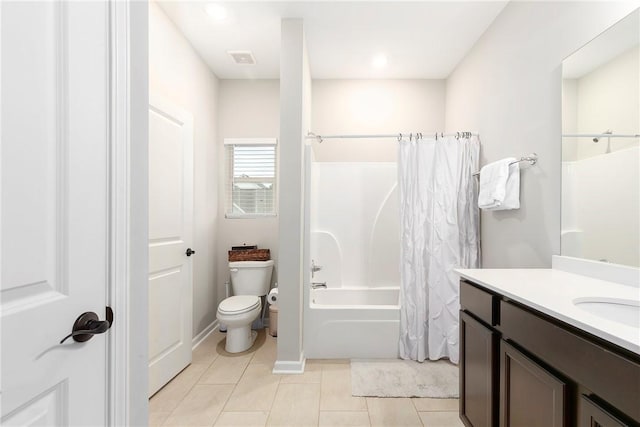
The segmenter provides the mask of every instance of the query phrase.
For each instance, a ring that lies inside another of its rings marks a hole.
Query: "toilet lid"
[[[221,302],[218,309],[220,313],[227,314],[238,314],[247,312],[252,310],[260,306],[260,299],[258,296],[248,295],[242,295],[238,296],[234,296],[227,298]]]

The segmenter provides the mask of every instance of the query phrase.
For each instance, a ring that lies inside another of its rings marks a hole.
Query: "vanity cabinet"
[[[640,426],[640,356],[618,347],[558,320],[464,279],[460,283],[460,418],[467,427],[599,427]]]

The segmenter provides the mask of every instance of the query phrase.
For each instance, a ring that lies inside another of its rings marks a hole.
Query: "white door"
[[[178,107],[156,97],[151,96],[149,112],[149,325],[149,395],[152,395],[192,361],[192,258],[198,255],[188,256],[187,251],[197,249],[192,247],[193,197],[193,120],[190,114]]]
[[[82,343],[69,339],[61,345],[60,340],[70,333],[75,320],[81,313],[91,311],[104,320],[109,272],[109,152],[110,148],[109,95],[109,4],[103,1],[83,2],[4,2],[0,3],[1,99],[1,274],[2,406],[0,424],[5,425],[94,426],[107,424],[107,358],[109,331]]]

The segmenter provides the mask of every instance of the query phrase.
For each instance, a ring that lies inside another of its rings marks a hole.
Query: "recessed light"
[[[205,10],[207,14],[217,21],[222,21],[226,19],[228,15],[226,10],[223,6],[214,3],[210,3],[205,6]]]
[[[382,54],[378,54],[373,58],[372,62],[372,66],[375,68],[382,68],[386,66],[388,61],[386,55]]]

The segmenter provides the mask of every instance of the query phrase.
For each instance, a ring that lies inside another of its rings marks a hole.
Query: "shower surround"
[[[400,248],[399,209],[397,189],[397,163],[379,162],[312,162],[311,166],[310,257],[322,269],[312,274],[311,283],[326,283],[327,289],[305,289],[305,356],[311,358],[394,358],[398,356],[399,306],[399,264]]]

